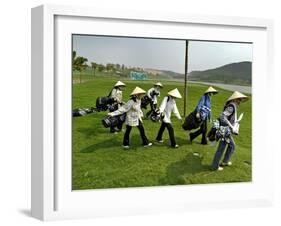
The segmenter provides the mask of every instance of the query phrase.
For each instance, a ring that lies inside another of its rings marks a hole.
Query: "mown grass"
[[[73,189],[84,189],[129,187],[152,186],[187,184],[197,184],[231,182],[242,182],[251,181],[251,100],[244,103],[239,107],[238,111],[245,113],[241,123],[239,136],[235,136],[236,147],[236,151],[232,158],[233,166],[226,168],[221,172],[214,172],[209,170],[216,148],[209,145],[204,146],[200,145],[200,136],[191,145],[187,139],[188,133],[181,128],[181,122],[174,117],[172,119],[174,126],[176,139],[180,147],[177,149],[170,148],[167,130],[164,134],[164,144],[157,144],[154,141],[161,123],[154,123],[149,120],[144,120],[144,125],[147,136],[154,144],[149,148],[144,148],[141,144],[138,129],[134,127],[131,133],[130,150],[123,150],[122,143],[124,132],[117,134],[110,134],[108,129],[104,128],[101,123],[101,119],[106,116],[107,112],[100,112],[82,117],[73,118],[73,158],[72,183]],[[116,81],[115,79],[103,77],[96,77],[95,79],[81,84],[73,84],[73,108],[95,106],[96,97],[107,95]],[[195,107],[202,93],[206,90],[207,86],[196,84],[188,84],[187,113],[191,112]],[[218,116],[222,109],[225,101],[231,94],[231,92],[217,88],[221,93],[212,97],[212,113],[214,118]],[[127,86],[123,94],[124,100],[128,100],[129,94],[133,89],[137,85],[147,90],[152,86],[153,81],[142,81],[142,82],[127,80],[123,80]],[[172,89],[177,87],[183,95],[183,83],[168,81],[164,83],[164,87],[161,92],[160,102],[167,92]],[[180,111],[183,115],[183,99],[176,102]],[[195,151],[199,155],[194,155]]]

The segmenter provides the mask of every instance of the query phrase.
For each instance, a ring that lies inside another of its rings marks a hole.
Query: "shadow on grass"
[[[87,138],[99,135],[100,134],[109,134],[109,128],[95,127],[81,127],[83,128],[78,128],[77,131],[84,134]]]
[[[208,173],[211,171],[209,170],[210,166],[208,165],[203,165],[202,163],[203,157],[201,156],[196,156],[192,153],[189,153],[183,160],[170,164],[167,168],[167,172],[166,177],[162,178],[158,181],[162,184],[176,185],[183,184],[190,184],[189,178],[190,176],[194,176],[195,174],[204,173],[204,172]]]
[[[121,147],[122,142],[121,144],[120,140],[116,139],[116,137],[111,137],[113,138],[109,139],[103,141],[99,143],[94,144],[80,150],[82,151],[79,152],[84,153],[90,153],[94,152],[98,150],[105,150],[114,147]]]

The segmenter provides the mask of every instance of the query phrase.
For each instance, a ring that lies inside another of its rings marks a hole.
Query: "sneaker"
[[[230,162],[224,163],[226,162],[223,162],[219,165],[224,166],[231,166],[232,164],[232,162],[228,161]]]
[[[175,148],[178,148],[180,146],[177,144],[171,147]]]
[[[164,140],[155,140],[159,143],[164,143]]]
[[[129,149],[129,146],[127,145],[123,145],[124,150],[125,149]]]
[[[213,171],[222,171],[223,169],[223,167],[218,166],[220,167],[216,168],[211,167],[210,170]]]
[[[147,143],[149,144],[144,145],[144,147],[148,147],[152,146],[152,143]]]

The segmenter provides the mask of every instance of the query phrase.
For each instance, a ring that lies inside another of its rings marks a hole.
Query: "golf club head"
[[[244,115],[244,113],[241,113],[237,121],[238,122],[240,122],[242,119]]]

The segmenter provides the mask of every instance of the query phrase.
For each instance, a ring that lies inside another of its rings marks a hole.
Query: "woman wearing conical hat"
[[[160,97],[160,89],[164,87],[163,86],[162,83],[158,82],[154,84],[154,87],[150,88],[147,92],[147,96],[149,97],[150,101],[150,105],[151,109],[146,113],[146,117],[149,117],[153,110],[155,110],[157,107],[157,98]]]
[[[191,143],[197,136],[198,136],[202,134],[201,143],[201,144],[206,145],[207,143],[207,136],[206,138],[207,130],[207,121],[210,120],[211,116],[211,96],[218,93],[218,91],[214,89],[214,88],[210,86],[201,97],[197,106],[195,110],[196,112],[196,118],[202,120],[202,124],[200,125],[200,129],[199,129],[196,131],[189,134]]]
[[[241,102],[248,100],[247,96],[237,91],[235,91],[228,99],[225,104],[223,112],[221,113],[219,118],[220,124],[220,128],[224,128],[222,134],[221,132],[220,140],[217,151],[216,151],[211,168],[213,169],[211,170],[223,170],[223,166],[228,166],[232,165],[232,162],[230,161],[231,157],[234,152],[235,148],[235,143],[232,134],[234,134],[238,135],[237,126],[236,127],[237,119],[237,109]],[[224,152],[225,151],[224,157],[221,163],[220,162],[222,156]]]
[[[126,122],[125,120],[126,127],[126,131],[124,135],[123,143],[123,147],[126,149],[130,148],[129,147],[129,137],[132,127],[137,127],[139,130],[142,141],[144,146],[148,147],[152,145],[146,137],[142,121],[143,113],[141,109],[141,96],[145,94],[146,92],[142,89],[138,87],[136,87],[131,94],[130,93],[131,98],[126,104],[122,106],[117,110],[108,114],[108,115],[113,116],[122,115],[120,114],[126,113]]]
[[[182,119],[178,110],[175,99],[182,98],[182,97],[178,90],[179,89],[173,89],[167,93],[167,95],[163,100],[161,104],[159,109],[160,113],[163,117],[161,126],[158,132],[157,138],[156,139],[159,143],[163,143],[162,136],[165,129],[166,128],[167,128],[169,133],[170,143],[173,148],[177,148],[179,147],[175,140],[174,131],[171,121],[171,113],[173,112],[178,119],[180,120]]]
[[[123,102],[122,98],[124,89],[126,85],[123,82],[119,81],[114,85],[114,86],[109,95],[109,97],[113,98],[115,104],[116,104],[118,110],[120,108],[123,103]],[[118,128],[112,127],[110,127],[110,132],[112,133],[116,133],[122,130],[122,124],[121,124],[116,127]]]

